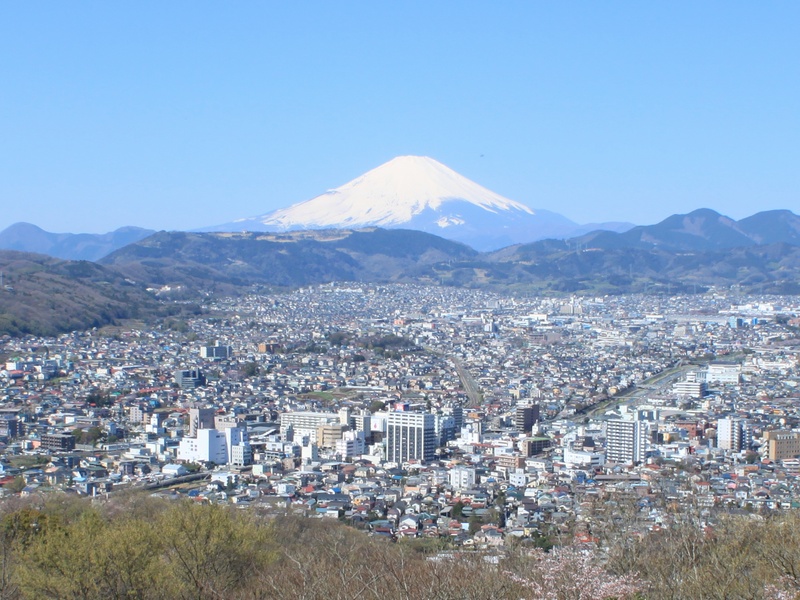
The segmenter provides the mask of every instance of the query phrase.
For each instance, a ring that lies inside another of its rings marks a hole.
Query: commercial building
[[[552,441],[549,437],[539,436],[527,437],[518,442],[521,454],[526,457],[530,457],[539,454],[543,452],[552,445]]]
[[[232,355],[232,350],[231,346],[225,346],[221,345],[218,342],[214,345],[201,347],[200,352],[200,357],[213,360],[222,360],[230,358]]]
[[[249,438],[246,428],[228,428],[223,431],[212,429],[198,429],[196,438],[184,438],[180,443],[177,454],[177,459],[189,462],[212,462],[218,465],[230,464],[236,466],[243,466],[252,463],[252,453],[249,442]]]
[[[340,422],[339,415],[335,413],[324,413],[305,411],[300,411],[296,412],[287,412],[280,415],[280,433],[287,441],[302,441],[303,437],[307,437],[310,443],[317,443],[317,432],[319,427],[326,424],[336,424]]]
[[[41,448],[53,451],[72,451],[75,447],[75,437],[70,434],[43,434],[41,437]]]
[[[316,444],[321,448],[334,448],[337,441],[343,438],[344,433],[350,430],[350,426],[342,423],[327,423],[317,427],[316,438]]]
[[[206,385],[206,379],[201,370],[199,369],[183,369],[175,372],[174,376],[176,382],[181,388],[188,389],[192,389]]]
[[[764,433],[764,438],[768,443],[768,456],[771,461],[784,460],[794,458],[800,455],[800,433],[789,431],[769,431]]]
[[[366,448],[365,439],[365,435],[363,431],[345,431],[341,439],[335,440],[335,445],[336,453],[345,458],[352,458],[357,457],[365,453]]]
[[[741,369],[741,365],[737,363],[727,362],[713,362],[708,365],[706,372],[706,380],[710,383],[735,384],[739,383]]]

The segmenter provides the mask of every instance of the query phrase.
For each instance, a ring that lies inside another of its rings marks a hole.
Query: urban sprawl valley
[[[625,554],[648,557],[643,540],[656,540],[667,553],[678,531],[691,531],[698,548],[724,531],[763,533],[770,522],[794,524],[787,537],[796,536],[796,522],[784,520],[800,505],[800,306],[796,297],[744,296],[728,289],[687,296],[524,297],[445,287],[335,283],[281,293],[208,300],[192,317],[66,334],[51,338],[1,338],[0,481],[4,497],[42,516],[53,499],[80,498],[92,506],[130,507],[134,494],[191,511],[219,510],[257,515],[266,522],[336,521],[354,544],[416,548],[431,566],[464,556],[481,557],[470,569],[491,569],[485,593],[521,598],[516,585],[540,597],[689,597],[691,581],[653,574]],[[592,595],[546,595],[537,577],[508,565],[521,548],[538,549],[541,566],[554,556],[574,574],[617,585]],[[708,571],[720,587],[707,597],[792,597],[799,580],[786,566],[756,580],[750,596]],[[600,557],[601,575],[587,576],[578,548]],[[280,584],[260,582],[268,597],[304,597],[279,594]],[[23,570],[21,589],[37,591],[34,574]]]

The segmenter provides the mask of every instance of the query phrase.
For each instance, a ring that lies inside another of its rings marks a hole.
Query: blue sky
[[[770,208],[800,209],[800,5],[793,2],[329,2],[5,2],[0,7],[0,228],[25,220],[50,231],[105,232],[127,224],[157,229],[192,229],[259,214],[316,196],[400,154],[429,155],[486,187],[533,207],[556,211],[580,223],[617,219],[650,224],[673,214],[707,206],[737,219]]]

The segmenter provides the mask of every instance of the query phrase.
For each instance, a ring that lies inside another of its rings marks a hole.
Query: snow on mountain
[[[531,209],[526,205],[506,198],[470,180],[432,158],[417,156],[400,156],[345,184],[309,200],[256,217],[239,220],[207,230],[285,231],[302,229],[378,227],[416,229],[465,243],[479,250],[489,250],[516,243],[524,243],[547,237],[565,238],[578,228],[577,224],[562,216],[549,211]]]
[[[254,218],[265,226],[283,229],[333,227],[371,226],[394,227],[408,222],[427,209],[441,213],[445,226],[457,223],[459,217],[443,213],[449,201],[458,200],[468,202],[491,212],[512,211],[534,214],[528,207],[503,197],[473,182],[432,158],[415,156],[400,156],[341,186],[309,200]]]

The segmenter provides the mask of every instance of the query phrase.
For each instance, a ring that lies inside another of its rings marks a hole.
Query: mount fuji
[[[525,243],[545,238],[562,238],[581,234],[601,226],[580,226],[562,215],[546,210],[534,210],[523,204],[506,198],[470,180],[432,158],[417,156],[402,156],[393,159],[345,184],[311,199],[255,217],[237,220],[223,225],[206,228],[205,231],[287,231],[309,229],[350,229],[368,227],[397,228],[419,230],[464,243],[478,250],[492,250],[518,243]],[[630,229],[630,224],[608,224],[607,228],[616,231]]]

